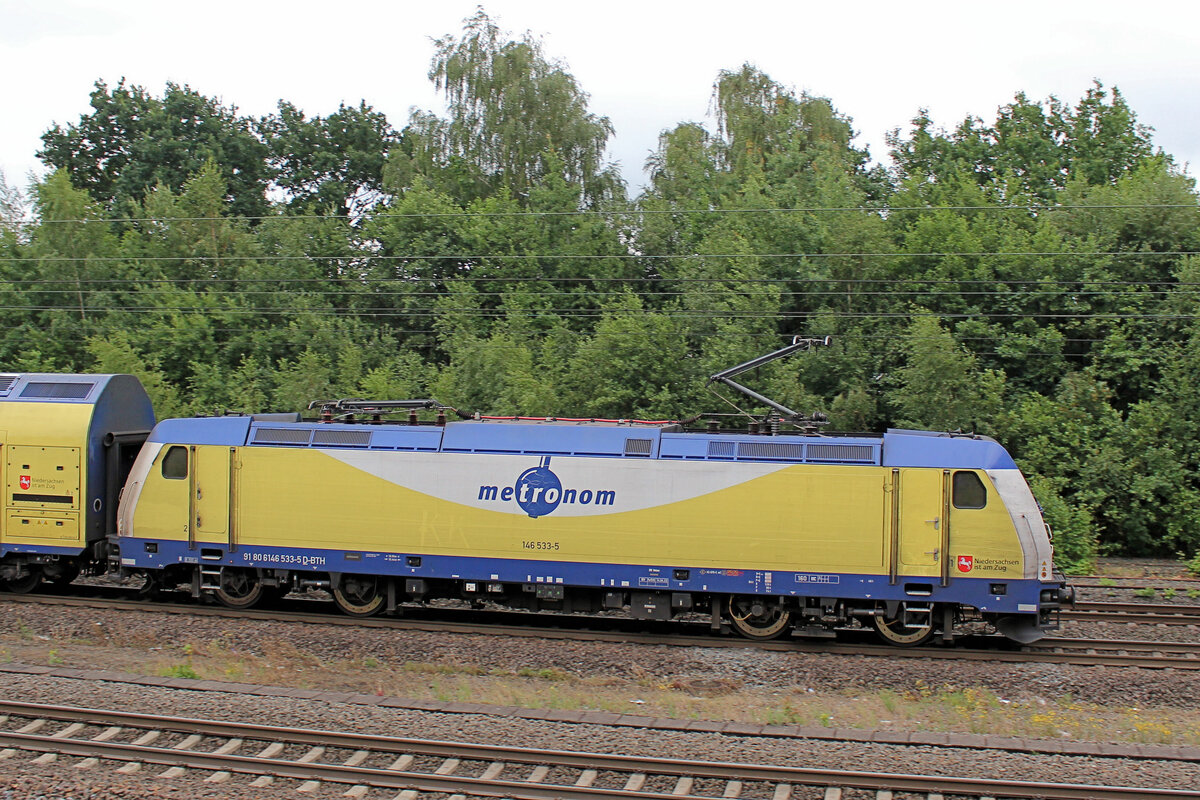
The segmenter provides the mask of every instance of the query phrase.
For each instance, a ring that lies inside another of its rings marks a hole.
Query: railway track
[[[1073,606],[1060,612],[1062,619],[1080,621],[1124,622],[1141,624],[1200,625],[1200,606],[1190,606],[1167,604],[1126,603],[1110,602],[1076,602]]]
[[[729,647],[867,657],[997,661],[1011,663],[1044,662],[1082,665],[1200,670],[1200,644],[1061,638],[1049,638],[1021,648],[998,636],[965,637],[954,647],[927,646],[907,649],[869,643],[875,641],[868,635],[855,642],[852,630],[845,641],[790,639],[757,642],[738,637],[712,636],[704,624],[649,627],[621,619],[502,613],[488,616],[505,622],[480,621],[469,615],[448,612],[443,618],[390,617],[352,618],[328,611],[328,604],[312,601],[295,604],[300,610],[238,610],[188,603],[156,603],[116,599],[0,594],[0,603],[34,603],[152,613],[184,614],[305,624],[336,625],[478,635],[530,637],[694,647]],[[456,609],[438,609],[438,614]]]
[[[827,798],[839,798],[844,790],[875,792],[876,800],[886,800],[899,792],[979,798],[1116,799],[1200,798],[1200,791],[833,770],[535,749],[352,734],[14,702],[0,702],[0,761],[25,757],[45,765],[61,759],[77,759],[72,768],[102,769],[104,764],[125,774],[139,773],[166,780],[193,771],[215,785],[238,780],[258,788],[293,788],[313,792],[324,783],[347,787],[346,796],[361,798],[376,790],[396,790],[395,800],[409,800],[421,792],[454,793],[471,796],[524,799],[641,798],[645,799],[770,797],[781,800],[816,789]]]

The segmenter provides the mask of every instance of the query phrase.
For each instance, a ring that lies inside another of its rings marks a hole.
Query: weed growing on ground
[[[191,679],[199,679],[200,676],[192,666],[187,664],[179,664],[165,667],[159,670],[158,674],[162,677],[167,677]]]
[[[546,668],[540,669],[522,668],[515,673],[521,677],[528,677],[551,681],[564,681],[570,678],[570,674],[563,670],[556,668]]]

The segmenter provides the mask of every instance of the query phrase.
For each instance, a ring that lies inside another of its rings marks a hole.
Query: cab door
[[[943,563],[946,556],[943,543],[945,521],[943,517],[945,504],[943,470],[915,468],[893,469],[893,578],[914,577],[940,577],[943,573]]]
[[[195,446],[193,450],[193,525],[197,535],[197,540],[206,543],[226,543],[229,539],[230,503],[230,481],[231,449],[223,446]]]
[[[6,431],[0,431],[0,492],[7,486],[5,479],[5,465],[7,458],[6,449],[8,445]],[[7,542],[7,507],[9,502],[9,498],[6,491],[4,500],[0,500],[0,544]]]

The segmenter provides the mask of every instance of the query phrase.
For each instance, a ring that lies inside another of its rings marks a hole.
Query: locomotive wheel
[[[214,591],[214,595],[221,604],[231,608],[248,608],[257,604],[263,595],[263,588],[258,579],[257,572],[252,569],[236,569],[226,567],[222,569],[218,588]]]
[[[749,639],[765,640],[777,638],[790,629],[791,612],[776,603],[770,603],[765,598],[731,595],[727,602],[727,609],[733,627],[741,635]]]
[[[338,587],[333,590],[333,597],[340,610],[351,616],[364,617],[376,614],[384,607],[385,595],[382,582],[378,576],[344,575]]]
[[[29,566],[26,574],[18,578],[0,581],[0,587],[10,592],[17,594],[26,594],[34,591],[40,584],[42,580],[42,574],[40,568],[33,566]]]
[[[911,647],[923,644],[931,639],[935,633],[932,623],[932,612],[929,616],[929,625],[908,625],[905,621],[905,610],[902,604],[897,617],[890,619],[881,616],[877,616],[872,618],[876,633],[887,644],[899,647]]]

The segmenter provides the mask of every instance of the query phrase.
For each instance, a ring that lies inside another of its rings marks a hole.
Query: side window
[[[188,476],[188,453],[186,448],[181,446],[171,446],[163,458],[161,464],[163,478],[174,479],[182,479]]]
[[[987,489],[977,474],[973,472],[960,471],[953,474],[952,495],[953,507],[963,509],[980,509],[985,507],[987,503]]]

